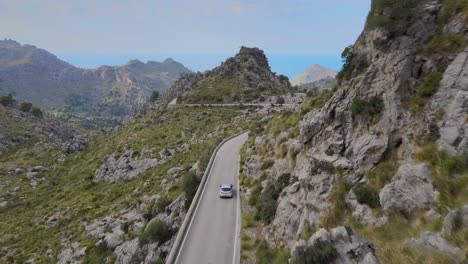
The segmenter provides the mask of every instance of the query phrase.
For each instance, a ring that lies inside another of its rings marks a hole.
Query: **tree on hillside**
[[[286,102],[285,101],[284,97],[278,96],[276,100],[276,103],[282,105]]]
[[[43,113],[42,110],[36,107],[33,107],[31,111],[31,114],[36,117],[41,118],[43,117]]]
[[[150,102],[154,102],[159,98],[160,94],[158,90],[154,90],[156,91],[153,91],[150,97]]]
[[[22,102],[19,108],[21,111],[25,112],[29,112],[32,108],[33,104],[32,106],[32,103],[28,102]]]
[[[7,94],[2,96],[0,96],[0,104],[5,105],[3,106],[8,106],[12,105],[15,101],[13,98],[12,94],[10,93]]]

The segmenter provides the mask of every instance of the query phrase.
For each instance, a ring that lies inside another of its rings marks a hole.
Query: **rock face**
[[[430,105],[430,110],[445,109],[443,120],[438,122],[441,137],[438,142],[441,147],[453,155],[460,155],[467,151],[468,147],[468,125],[466,121],[466,103],[468,100],[468,47],[464,51],[457,55],[453,62],[449,65],[445,71],[438,91]]]
[[[141,159],[141,160],[134,158],[134,154],[133,150],[126,150],[120,157],[116,158],[113,154],[107,157],[107,159],[103,165],[95,171],[94,181],[102,181],[113,182],[121,180],[130,180],[136,177],[143,172],[151,168],[164,163],[167,159],[162,159],[158,161],[157,159]]]
[[[322,66],[317,64],[313,64],[315,65],[310,66],[305,72],[298,75],[293,78],[292,85],[301,85],[311,83],[313,83],[317,81],[329,78],[334,79],[337,73],[336,71]]]
[[[46,108],[54,108],[70,110],[75,112],[98,113],[111,116],[128,114],[132,108],[143,103],[153,90],[164,92],[173,84],[180,74],[190,72],[187,68],[171,59],[160,62],[151,61],[144,63],[137,60],[133,60],[122,66],[103,66],[91,70],[78,68],[63,61],[46,51],[30,45],[23,45],[11,40],[0,40],[0,79],[2,80],[1,95],[14,92],[19,99],[29,101],[36,105]]]
[[[433,167],[414,158],[421,148],[421,139],[431,140],[432,144],[452,155],[461,155],[468,151],[467,125],[468,49],[465,44],[446,52],[435,51],[431,56],[423,52],[437,32],[445,31],[467,37],[467,29],[462,16],[454,16],[445,26],[440,24],[439,18],[442,14],[442,0],[423,2],[406,22],[408,26],[404,33],[390,37],[384,29],[367,26],[351,49],[353,63],[363,63],[363,68],[352,64],[339,75],[338,88],[324,106],[307,112],[299,123],[300,134],[298,138],[302,146],[290,157],[276,159],[271,167],[264,171],[267,180],[276,180],[281,173],[288,172],[299,180],[282,190],[274,218],[262,231],[263,238],[273,247],[286,246],[290,248],[301,239],[301,231],[306,224],[316,228],[320,226],[321,216],[334,206],[330,201],[330,196],[336,189],[338,182],[344,182],[352,189],[360,185],[373,184],[369,171],[387,178],[376,192],[378,201],[383,209],[379,216],[374,216],[370,207],[357,202],[351,191],[345,193],[347,220],[350,214],[364,225],[378,226],[384,224],[394,213],[412,217],[416,211],[429,211],[425,217],[428,222],[435,221],[441,216],[436,212],[439,194],[432,175]],[[280,137],[270,131],[256,140],[245,152],[247,156],[243,172],[248,177],[256,179],[264,172],[259,167],[261,159],[254,150],[284,144]],[[430,96],[424,98],[417,110],[414,106],[429,77],[439,75],[441,79]],[[454,232],[454,223],[466,221],[465,217],[451,212],[446,220],[444,233]],[[397,168],[395,175],[386,175],[378,165],[385,165],[391,162],[392,171]],[[376,109],[359,109],[364,104],[375,105]]]
[[[240,51],[233,57],[229,58],[219,66],[210,71],[182,75],[171,88],[168,93],[168,98],[179,98],[178,102],[193,103],[207,103],[256,102],[265,101],[268,96],[280,93],[285,93],[292,88],[287,77],[282,75],[278,76],[271,72],[267,59],[263,51],[257,48],[253,48],[241,47]]]
[[[332,262],[337,264],[358,263],[379,264],[376,255],[377,247],[370,242],[362,238],[354,231],[343,226],[332,229],[329,233],[325,229],[321,229],[312,235],[312,236],[308,241],[300,240],[295,244],[292,250],[292,256],[295,257],[300,251],[312,246],[318,241],[330,243],[336,250],[339,256]]]

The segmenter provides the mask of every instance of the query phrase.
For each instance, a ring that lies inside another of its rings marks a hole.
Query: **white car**
[[[233,185],[231,184],[221,184],[220,187],[219,194],[220,198],[232,198],[233,196]]]

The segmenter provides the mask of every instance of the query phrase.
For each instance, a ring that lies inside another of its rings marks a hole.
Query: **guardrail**
[[[223,140],[215,149],[210,159],[201,181],[196,193],[191,203],[190,207],[180,228],[177,235],[170,252],[166,260],[166,264],[175,264],[176,259],[181,247],[184,238],[188,230],[189,224],[194,215],[196,207],[198,203],[201,198],[201,194],[203,189],[206,184],[208,176],[211,171],[213,163],[219,149],[228,141],[249,131],[245,130],[235,135],[229,137]]]

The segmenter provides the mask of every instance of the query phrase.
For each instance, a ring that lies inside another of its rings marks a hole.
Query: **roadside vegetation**
[[[35,262],[49,262],[46,251],[51,250],[52,256],[57,256],[63,249],[61,242],[64,236],[88,248],[90,261],[103,259],[110,257],[111,251],[95,246],[97,239],[86,235],[83,225],[132,207],[139,202],[142,196],[158,194],[164,196],[166,204],[185,192],[189,195],[198,185],[194,175],[185,176],[186,180],[175,184],[166,192],[160,183],[168,177],[167,172],[171,167],[192,165],[199,160],[201,169],[205,168],[213,149],[222,139],[239,132],[248,126],[248,119],[235,117],[239,115],[238,109],[216,109],[204,107],[187,109],[181,109],[163,114],[154,112],[110,135],[98,135],[90,139],[88,146],[84,151],[64,156],[59,146],[39,144],[34,141],[21,145],[10,151],[0,155],[0,162],[4,170],[0,170],[0,184],[4,186],[0,194],[8,199],[8,204],[0,209],[0,231],[2,235],[0,242],[0,255],[6,254],[9,250],[13,250],[8,259],[21,263],[34,256]],[[104,162],[106,155],[112,154],[119,155],[126,149],[133,149],[136,154],[149,156],[157,154],[165,148],[174,148],[189,141],[193,138],[199,139],[201,143],[192,142],[187,151],[178,153],[170,160],[144,172],[133,180],[110,183],[93,181],[95,171]],[[171,233],[162,224],[151,223],[142,234],[134,234],[126,229],[130,238],[139,236],[142,244],[152,241],[164,241]],[[13,176],[7,172],[7,168],[30,168],[37,165],[46,166],[50,170],[40,175],[46,179],[33,189],[25,172]],[[47,222],[48,217],[58,212],[62,213],[60,218],[52,224]],[[21,196],[8,195],[17,187],[21,189]],[[166,206],[160,204],[154,207],[156,211]],[[11,125],[13,129],[16,125],[11,119]]]

